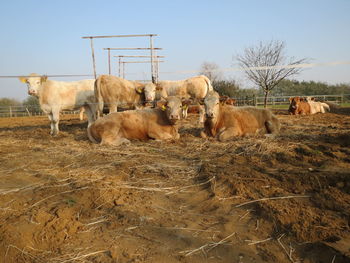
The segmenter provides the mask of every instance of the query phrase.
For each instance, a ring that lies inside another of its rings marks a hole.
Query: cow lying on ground
[[[62,110],[77,110],[84,106],[88,121],[89,126],[95,119],[95,118],[94,79],[85,80],[70,82],[56,81],[47,79],[47,77],[33,73],[28,77],[19,77],[20,81],[27,84],[28,90],[28,94],[38,97],[40,106],[44,113],[48,114],[51,124],[51,135],[57,135],[59,132],[59,115]]]
[[[121,105],[126,105],[130,107],[134,107],[138,108],[148,101],[153,101],[155,98],[155,85],[152,83],[147,83],[147,84],[134,81],[130,81],[125,79],[114,76],[108,75],[101,75],[96,79],[95,86],[95,94],[98,106],[98,116],[102,115],[104,104],[108,106],[110,112],[116,112]]]
[[[303,114],[301,115],[311,114],[311,107],[309,103],[303,100],[305,99],[298,97],[291,97],[290,99],[289,97],[290,105],[288,110],[291,115],[296,115]]]
[[[156,86],[154,93],[157,91],[160,98],[166,98],[169,96],[176,96],[182,98],[187,99],[191,98],[198,106],[200,111],[200,122],[204,122],[204,111],[203,107],[199,103],[199,101],[204,99],[208,92],[213,90],[210,80],[206,76],[201,75],[197,76],[184,80],[174,81],[159,81]],[[187,108],[184,108],[182,114],[185,119],[187,116]]]
[[[88,136],[91,141],[95,143],[114,145],[119,145],[123,143],[128,143],[130,139],[137,139],[141,140],[154,139],[160,140],[177,139],[180,137],[176,123],[180,119],[182,106],[185,102],[176,97],[171,97],[166,98],[166,101],[159,101],[156,108],[148,109],[132,110],[112,113],[98,119],[95,123],[88,127]]]
[[[316,102],[314,98],[308,97],[307,97],[305,101],[303,98],[299,97],[291,97],[290,99],[289,97],[290,104],[288,112],[293,115],[297,115],[301,114],[303,115],[319,113],[325,113],[326,111],[330,111],[330,108],[328,104],[320,102]]]
[[[325,113],[327,110],[329,113],[330,109],[330,108],[328,104],[321,102],[315,101],[315,98],[309,97],[307,97],[306,100],[310,105],[310,114],[321,113]]]
[[[204,131],[202,131],[201,135],[204,139],[209,136],[217,138],[220,141],[225,141],[238,136],[244,136],[250,134],[255,134],[261,131],[272,134],[278,133],[280,128],[279,120],[267,109],[260,109],[252,107],[232,107],[220,104],[219,96],[216,92],[212,92],[204,99],[206,118],[204,125]]]

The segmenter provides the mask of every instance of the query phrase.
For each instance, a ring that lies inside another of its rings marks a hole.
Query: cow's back
[[[137,103],[141,101],[141,97],[135,90],[136,86],[141,86],[142,84],[113,76],[105,75],[101,75],[97,80],[99,83],[99,87],[96,87],[99,89],[99,93],[105,103],[116,103],[114,102],[123,103]]]
[[[206,76],[202,75],[190,78],[185,81],[185,87],[187,94],[188,94],[193,98],[202,99],[206,96],[208,92],[213,90],[209,80]]]
[[[57,108],[60,110],[74,110],[79,108],[85,105],[89,101],[93,100],[94,94],[94,80],[85,80],[70,82],[57,81],[51,80],[47,80],[42,86],[39,101],[44,111],[47,111],[48,108],[52,109]]]

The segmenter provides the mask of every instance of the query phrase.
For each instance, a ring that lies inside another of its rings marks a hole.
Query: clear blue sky
[[[33,72],[41,74],[92,74],[92,67],[89,41],[81,39],[82,36],[93,35],[137,34],[154,33],[159,35],[155,40],[155,46],[165,48],[158,55],[165,55],[166,62],[161,64],[160,71],[167,72],[186,70],[198,70],[204,61],[214,62],[222,68],[236,66],[233,56],[243,52],[245,47],[257,44],[259,41],[282,40],[286,42],[287,55],[299,58],[309,57],[315,63],[334,61],[350,61],[350,0],[296,0],[290,1],[284,0],[194,1],[102,1],[72,0],[68,1],[6,0],[0,2],[0,75],[26,75]],[[312,80],[333,83],[350,82],[350,64],[330,67],[318,67],[306,70],[296,78],[302,80]],[[132,47],[149,46],[148,38],[119,39],[97,39],[95,43],[98,75],[107,73],[107,52],[101,49],[105,47]],[[14,79],[0,79],[0,97],[8,97],[23,99],[27,97],[25,85]],[[149,78],[150,65],[128,64],[126,73],[139,73],[126,75],[130,79]],[[235,72],[224,74],[228,78],[235,78],[245,86],[249,86],[242,73]],[[160,79],[183,79],[192,74],[161,74]],[[145,54],[145,52],[128,51],[114,51],[112,55]],[[113,72],[117,71],[116,63],[113,63]],[[75,80],[73,77],[61,80]]]

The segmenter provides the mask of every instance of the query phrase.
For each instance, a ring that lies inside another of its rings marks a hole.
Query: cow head
[[[152,83],[148,83],[144,86],[143,91],[145,95],[145,99],[147,102],[154,101],[156,97],[156,85]]]
[[[37,74],[33,73],[28,76],[30,77],[19,77],[19,78],[22,83],[26,83],[28,88],[28,94],[31,95],[35,96],[39,96],[39,91],[43,83],[46,82],[47,78],[47,76],[41,76]]]
[[[220,104],[220,98],[217,92],[209,92],[204,101],[205,111],[206,116],[208,119],[212,119],[217,118],[219,114]]]
[[[303,98],[297,97],[290,97],[289,99],[290,103],[289,110],[287,110],[291,113],[292,113],[296,112],[298,108],[301,101],[303,101]]]
[[[182,100],[179,98],[174,96],[170,96],[163,100],[159,101],[158,100],[157,105],[161,110],[165,112],[169,121],[173,124],[175,124],[179,119],[180,121],[181,117],[183,107],[189,103],[188,100]]]

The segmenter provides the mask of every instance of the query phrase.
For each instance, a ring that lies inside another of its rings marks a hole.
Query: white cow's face
[[[166,101],[160,101],[158,104],[159,107],[164,111],[165,111],[168,118],[172,124],[175,124],[178,120],[182,119],[181,118],[183,103],[179,98],[173,96],[169,96],[171,97],[166,98]]]
[[[28,92],[29,95],[37,96],[39,95],[39,91],[43,82],[44,82],[48,79],[47,78],[46,76],[35,76],[31,77],[27,77],[29,78],[21,77],[20,78],[21,82],[25,83],[27,84]]]
[[[219,96],[213,95],[214,96],[209,96],[205,98],[204,102],[205,110],[206,117],[210,119],[217,118],[219,114],[220,102]]]
[[[156,93],[156,85],[153,84],[153,83],[149,83],[145,85],[144,89],[145,99],[147,102],[152,101],[156,100],[155,99]]]

